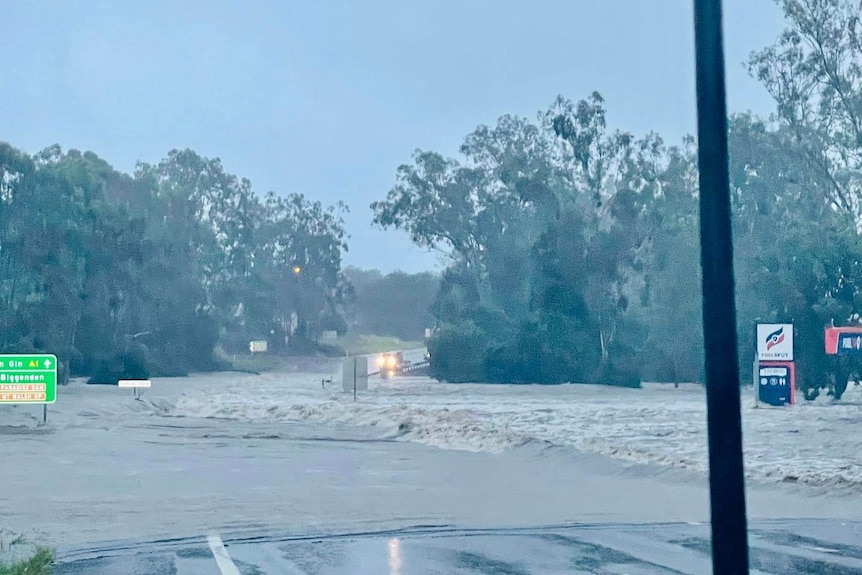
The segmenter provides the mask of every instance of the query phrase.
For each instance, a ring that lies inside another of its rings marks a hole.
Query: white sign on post
[[[367,357],[361,356],[352,356],[344,359],[343,363],[342,380],[342,384],[344,392],[351,392],[355,390],[366,390],[368,387],[368,361]]]
[[[136,380],[118,380],[118,388],[133,388],[133,395],[136,399],[140,398],[142,393],[142,389],[151,387],[151,381],[148,379],[140,379]]]
[[[793,324],[758,324],[756,329],[757,345],[757,357],[759,361],[793,361]]]
[[[251,341],[249,347],[251,353],[260,352],[266,352],[268,348],[268,342],[265,340],[258,340],[256,341]]]
[[[151,388],[151,381],[148,379],[141,379],[139,380],[118,380],[118,387],[123,388]]]

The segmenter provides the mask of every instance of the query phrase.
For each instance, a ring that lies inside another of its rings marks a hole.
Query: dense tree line
[[[431,151],[417,151],[411,163],[398,167],[396,183],[385,199],[372,205],[377,226],[405,230],[416,244],[442,252],[449,262],[442,276],[351,271],[352,287],[340,265],[346,246],[341,204],[327,208],[300,195],[254,194],[249,181],[227,173],[220,161],[177,149],[157,164],[139,164],[133,174],[122,174],[96,155],[53,146],[33,156],[0,142],[0,352],[48,351],[59,355],[64,372],[109,379],[120,372],[165,375],[220,367],[214,350],[243,351],[251,339],[267,339],[273,351],[304,353],[313,350],[322,331],[356,329],[415,340],[431,322],[436,330],[429,344],[434,375],[447,381],[540,382],[586,381],[636,386],[640,380],[690,381],[702,379],[696,149],[692,137],[670,146],[656,134],[641,136],[609,129],[602,95],[594,93],[577,102],[560,97],[534,120],[508,115],[467,135],[456,160]],[[862,300],[862,241],[862,26],[854,0],[777,0],[787,16],[787,28],[773,44],[751,55],[749,69],[776,100],[776,113],[768,119],[738,113],[729,119],[729,142],[742,377],[748,380],[754,321],[794,322],[800,384],[809,398],[827,385],[838,398],[856,365],[823,355],[823,327],[859,317]]]
[[[158,164],[139,164],[134,174],[123,174],[93,153],[51,147],[33,156],[0,142],[0,309],[3,325],[0,334],[0,351],[9,352],[45,351],[58,354],[65,373],[111,378],[119,373],[169,375],[219,367],[213,350],[220,344],[230,351],[247,348],[249,339],[267,339],[274,350],[307,346],[325,329],[345,330],[341,307],[347,287],[340,269],[346,238],[339,206],[327,208],[300,195],[258,197],[248,181],[227,173],[218,159],[203,158],[189,150],[171,152]]]
[[[655,133],[641,137],[608,128],[603,98],[595,92],[577,103],[560,97],[535,120],[505,115],[493,126],[481,126],[466,137],[458,160],[428,151],[416,151],[412,163],[398,167],[396,184],[384,200],[372,204],[377,226],[405,230],[416,244],[443,252],[449,259],[433,308],[437,328],[430,344],[433,373],[447,381],[555,382],[580,381],[635,385],[642,379],[701,380],[702,363],[696,151],[692,138],[670,147]],[[731,116],[729,133],[742,377],[750,381],[754,321],[790,321],[796,325],[800,383],[809,398],[829,382],[839,398],[851,367],[823,355],[823,326],[842,323],[860,310],[860,236],[862,156],[862,41],[858,5],[850,0],[781,0],[789,26],[775,44],[751,56],[750,69],[777,100],[777,115],[766,121],[745,113]]]
[[[344,311],[350,331],[357,333],[396,337],[405,341],[422,341],[425,336],[425,330],[434,325],[434,318],[431,312],[431,307],[440,284],[439,275],[429,272],[410,274],[400,271],[384,274],[377,270],[364,270],[349,266],[343,271],[350,285],[350,297]]]

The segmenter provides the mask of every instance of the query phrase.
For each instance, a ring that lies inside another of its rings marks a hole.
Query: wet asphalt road
[[[709,529],[707,524],[632,524],[563,527],[523,530],[451,530],[441,527],[364,534],[358,533],[324,537],[280,537],[276,534],[243,535],[215,534],[197,539],[142,543],[128,542],[98,548],[70,550],[60,555],[56,575],[112,575],[116,574],[179,575],[405,575],[432,574],[449,575],[606,574],[623,575],[710,574]],[[862,523],[819,520],[754,522],[750,527],[752,573],[783,575],[807,574],[826,575],[862,574]]]
[[[50,415],[51,429],[21,424],[10,410],[1,442],[3,491],[0,495],[0,558],[21,535],[28,544],[49,544],[58,550],[57,574],[211,574],[216,575],[263,574],[527,574],[584,573],[615,574],[710,573],[709,532],[706,523],[709,497],[703,477],[687,472],[632,465],[569,449],[512,449],[499,454],[439,449],[391,438],[379,428],[343,423],[315,423],[251,418],[221,419],[199,410],[196,415],[177,415],[161,405],[175,405],[182,394],[232,394],[240,399],[233,408],[288,409],[292,402],[341,407],[337,398],[316,397],[319,379],[303,372],[240,378],[233,374],[190,378],[180,386],[165,380],[148,396],[159,402],[137,401],[101,386],[70,385]],[[862,574],[862,512],[857,491],[824,495],[781,484],[750,484],[748,494],[754,573]],[[271,394],[270,406],[244,398],[249,389]],[[832,517],[827,520],[790,520],[786,517]]]

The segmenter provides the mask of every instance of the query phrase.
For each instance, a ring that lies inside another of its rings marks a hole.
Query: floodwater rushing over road
[[[261,375],[222,373],[156,380],[138,401],[130,390],[74,382],[60,389],[58,402],[48,408],[48,426],[40,426],[41,409],[31,405],[0,409],[0,483],[0,554],[44,542],[56,546],[62,559],[98,549],[133,549],[148,542],[210,537],[320,537],[340,533],[419,529],[536,529],[553,525],[662,522],[701,524],[709,520],[705,477],[706,451],[704,391],[698,386],[647,385],[641,390],[582,385],[538,386],[449,385],[422,378],[371,379],[370,388],[354,398],[340,389],[338,362],[317,362]],[[840,521],[862,520],[862,438],[856,433],[862,414],[859,388],[851,387],[839,405],[826,400],[785,409],[755,408],[749,393],[743,405],[751,519],[824,518]]]
[[[171,415],[251,421],[334,423],[377,428],[381,436],[413,441],[441,448],[496,453],[528,444],[567,446],[632,462],[674,467],[707,472],[705,395],[702,386],[646,384],[642,390],[589,385],[525,386],[443,384],[426,378],[406,378],[372,382],[369,390],[360,394],[357,403],[334,384],[328,391],[315,382],[289,384],[282,375],[270,374],[252,380],[241,378],[219,390],[190,390],[165,409]],[[746,464],[749,477],[755,480],[800,483],[812,486],[845,488],[862,492],[862,435],[856,432],[862,420],[862,387],[851,386],[841,403],[825,397],[788,408],[754,407],[753,392],[747,391],[743,399]]]

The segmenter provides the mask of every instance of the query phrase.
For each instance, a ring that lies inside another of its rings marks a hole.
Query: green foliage
[[[434,318],[430,310],[440,284],[440,277],[430,272],[411,274],[398,271],[385,275],[375,270],[369,271],[348,267],[345,271],[346,278],[352,287],[352,293],[346,311],[351,331],[362,333],[396,337],[401,339],[418,341],[424,339],[425,329],[434,325]]]
[[[862,117],[859,112],[862,94],[862,44],[859,40],[862,32],[858,3],[853,0],[776,0],[784,12],[788,26],[773,44],[751,55],[749,62],[750,73],[759,80],[776,101],[778,115],[782,123],[795,138],[799,146],[797,157],[811,173],[823,179],[823,183],[816,191],[833,206],[857,217],[862,215],[859,194],[862,159],[858,153],[862,140]]]
[[[862,184],[862,46],[858,3],[848,0],[797,1],[780,0],[788,26],[773,44],[750,56],[749,70],[776,100],[779,126],[769,133],[754,123],[751,131],[762,146],[751,198],[757,202],[746,207],[753,221],[758,214],[777,223],[774,228],[788,235],[775,242],[768,236],[762,238],[762,252],[747,259],[756,280],[770,284],[771,290],[761,289],[765,297],[757,314],[793,319],[797,326],[801,385],[807,396],[812,397],[827,384],[838,399],[846,386],[847,375],[862,368],[858,361],[824,357],[823,353],[810,351],[822,346],[822,327],[832,324],[858,323],[856,316],[860,311],[859,254],[862,249],[858,235],[862,206],[860,191]]]
[[[431,310],[437,322],[430,346],[433,375],[452,382],[554,383],[578,381],[637,386],[642,378],[666,381],[702,381],[703,361],[696,154],[691,137],[670,149],[654,134],[638,139],[624,132],[609,132],[601,95],[595,94],[577,103],[558,98],[537,125],[505,115],[494,128],[481,126],[465,139],[462,161],[417,151],[414,165],[399,167],[397,183],[384,201],[373,204],[376,225],[407,230],[417,244],[442,249],[451,257]],[[862,372],[859,362],[827,357],[823,351],[823,326],[844,324],[862,310],[862,267],[857,176],[862,138],[838,135],[854,131],[847,102],[825,109],[822,103],[840,97],[840,87],[862,102],[862,88],[856,89],[858,68],[845,67],[846,82],[816,94],[816,104],[802,102],[804,94],[775,88],[781,113],[789,114],[779,123],[766,123],[748,114],[734,115],[729,123],[730,175],[734,225],[741,378],[749,381],[754,321],[791,322],[795,324],[800,385],[810,398],[825,385],[839,398],[849,375]],[[809,75],[811,85],[835,82],[822,55],[792,53],[803,46],[784,37],[777,47],[752,58],[764,83],[790,81],[780,73],[796,57],[807,61],[795,71]],[[813,42],[812,18],[821,24],[842,13],[844,1],[817,3],[784,2],[796,34]],[[831,50],[859,59],[850,48],[836,44]],[[817,41],[845,34],[836,28]],[[830,115],[837,109],[843,116],[843,124]],[[792,115],[789,109],[812,111]]]
[[[418,244],[448,250],[451,260],[432,310],[439,323],[431,343],[432,372],[449,381],[549,382],[619,380],[617,362],[632,344],[620,339],[623,316],[628,308],[630,276],[641,265],[647,228],[643,213],[657,190],[652,181],[664,146],[653,136],[638,141],[629,134],[607,131],[601,97],[595,94],[577,104],[559,98],[537,124],[506,115],[492,128],[483,126],[467,137],[461,149],[465,163],[426,152],[417,152],[414,166],[399,167],[398,182],[384,201],[372,204],[377,225],[406,229]]]
[[[487,344],[488,335],[480,330],[475,326],[466,322],[458,326],[441,325],[438,334],[428,342],[428,350],[432,359],[429,372],[432,377],[444,381],[455,383],[485,381],[487,372],[483,365]]]
[[[313,341],[323,328],[344,327],[341,309],[345,286],[340,267],[345,235],[338,211],[346,207],[326,208],[297,194],[283,198],[271,193],[261,200],[252,191],[250,182],[227,173],[218,159],[202,158],[190,150],[172,151],[157,165],[140,164],[134,175],[122,174],[91,152],[63,151],[55,145],[30,158],[7,144],[0,144],[0,312],[0,352],[48,351],[59,355],[64,374],[93,376],[93,381],[114,381],[119,377],[180,375],[219,367],[212,351],[221,339],[237,332],[270,339],[271,349]]]
[[[261,218],[257,226],[250,270],[229,293],[228,303],[234,307],[239,299],[243,309],[232,314],[240,317],[235,326],[241,331],[258,334],[269,340],[272,351],[285,350],[286,346],[306,348],[318,340],[322,331],[333,329],[342,333],[347,329],[342,316],[342,305],[346,295],[347,283],[341,272],[341,253],[347,249],[342,219],[338,212],[346,210],[345,206],[325,208],[318,202],[313,202],[298,193],[282,198],[270,192],[265,199]]]
[[[38,548],[31,558],[8,565],[0,564],[0,575],[50,575],[55,558],[53,550],[46,548]]]

